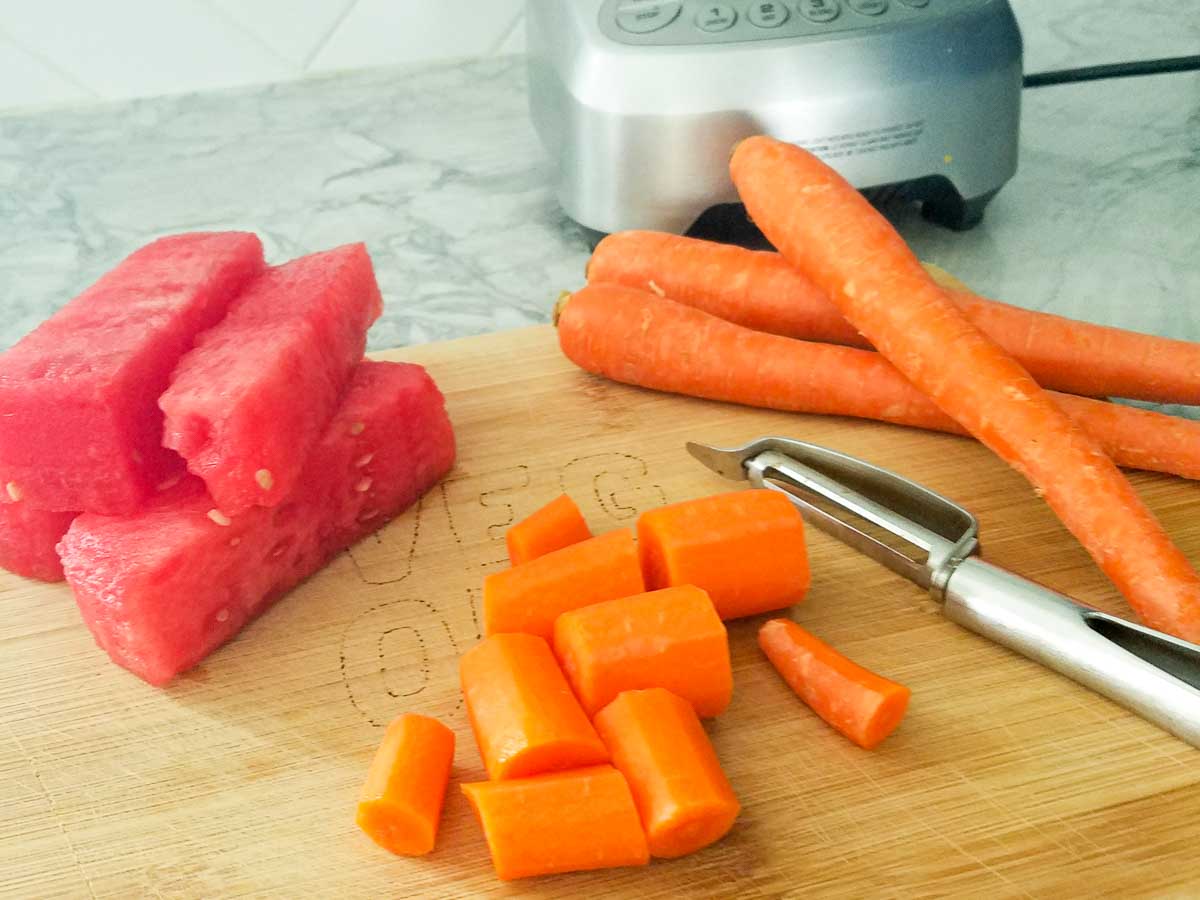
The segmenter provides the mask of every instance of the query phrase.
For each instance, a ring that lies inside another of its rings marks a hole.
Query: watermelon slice
[[[186,458],[189,470],[203,479],[218,509],[230,516],[253,506],[274,506],[290,494],[308,453],[336,410],[342,392],[364,352],[366,331],[381,312],[381,297],[366,248],[360,243],[306,256],[266,271],[235,301],[224,321],[200,337],[195,348],[183,357],[159,403],[166,415],[164,443]]]
[[[196,664],[287,591],[353,542],[376,529],[412,503],[449,470],[454,458],[454,437],[441,394],[423,368],[405,363],[362,362],[356,369],[341,405],[312,451],[294,493],[276,508],[252,507],[236,517],[217,511],[199,479],[190,476],[133,517],[78,516],[58,548],[84,620],[101,646],[118,663],[156,686]]]
[[[67,530],[77,513],[35,510],[25,502],[0,504],[0,567],[23,576],[49,582],[63,581],[64,575],[62,565],[55,547]]]
[[[133,511],[180,459],[162,448],[162,415],[156,404],[174,367],[199,333],[219,321],[234,297],[264,266],[261,243],[253,233],[188,233],[162,238],[135,252],[0,357],[0,487],[0,502],[19,496],[33,508],[123,514]]]

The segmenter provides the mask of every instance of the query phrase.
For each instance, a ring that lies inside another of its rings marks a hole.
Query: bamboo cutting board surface
[[[693,857],[636,868],[505,883],[494,878],[480,830],[452,782],[437,850],[422,860],[395,858],[373,845],[352,823],[357,792],[386,722],[404,710],[437,716],[458,733],[454,783],[484,777],[457,690],[456,657],[479,637],[480,579],[504,564],[503,529],[564,489],[578,500],[596,532],[630,526],[644,508],[731,488],[684,453],[687,438],[729,445],[768,433],[802,437],[889,466],[965,504],[979,516],[987,558],[1110,611],[1129,614],[1121,600],[1024,482],[972,441],[871,423],[771,413],[656,394],[599,381],[574,369],[558,353],[552,329],[546,326],[383,354],[426,364],[445,390],[461,448],[456,470],[414,509],[337,559],[191,673],[165,690],[154,689],[109,663],[80,622],[68,589],[0,577],[0,894],[22,897],[398,896],[854,897],[1123,895],[1200,892],[1200,756],[1181,742],[1084,689],[946,622],[918,588],[810,529],[814,587],[792,616],[863,664],[912,687],[913,701],[901,729],[875,752],[862,751],[831,731],[791,694],[754,645],[757,619],[730,625],[736,699],[709,730],[744,810],[727,839]],[[1200,559],[1200,486],[1168,477],[1138,475],[1137,487],[1192,559]]]

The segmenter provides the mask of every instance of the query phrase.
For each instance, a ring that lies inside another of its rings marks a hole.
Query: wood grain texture
[[[919,589],[821,534],[810,536],[814,586],[793,617],[863,664],[913,688],[913,704],[900,730],[876,751],[864,752],[837,735],[800,704],[761,656],[753,640],[758,619],[731,624],[736,698],[709,730],[744,810],[728,839],[692,857],[639,869],[554,877],[506,885],[494,879],[479,828],[453,784],[437,849],[424,860],[392,858],[356,830],[353,820],[357,792],[386,722],[404,710],[437,716],[458,732],[455,782],[484,777],[457,689],[456,656],[477,638],[480,579],[505,563],[504,527],[566,489],[598,532],[629,525],[643,508],[731,488],[685,455],[685,439],[732,443],[771,433],[801,437],[886,465],[958,500],[978,514],[987,558],[1107,610],[1128,616],[1124,603],[1023,481],[974,442],[878,424],[764,412],[667,396],[602,382],[577,371],[559,355],[551,328],[541,327],[382,354],[426,364],[446,392],[462,450],[454,473],[411,511],[333,562],[197,669],[164,691],[151,688],[109,663],[80,622],[68,589],[0,575],[0,894],[18,897],[419,896],[835,897],[1145,895],[1200,892],[1194,848],[1200,840],[1200,768],[1195,751],[1109,702],[942,619]],[[1200,558],[1199,485],[1161,476],[1134,476],[1140,491],[1192,559]]]

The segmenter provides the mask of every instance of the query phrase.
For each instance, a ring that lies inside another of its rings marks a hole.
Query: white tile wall
[[[524,52],[523,0],[137,0],[0,0],[0,111],[101,99],[118,99],[290,79],[351,68],[404,63],[463,56]],[[1200,0],[1173,3],[1162,0],[1107,0],[1103,3],[1056,0],[1011,0],[1026,38],[1026,71],[1195,52],[1200,20],[1188,10]],[[1129,29],[1131,20],[1143,27]]]
[[[342,69],[521,51],[524,28],[517,28],[524,0],[460,0],[452,4],[437,0],[101,0],[0,0],[0,110],[29,109],[79,101],[131,98],[292,79]]]

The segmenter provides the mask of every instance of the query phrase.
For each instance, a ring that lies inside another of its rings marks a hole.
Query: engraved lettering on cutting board
[[[408,510],[379,530],[363,539],[348,550],[348,554],[361,581],[366,584],[378,585],[399,583],[410,575],[420,535],[422,517],[428,502],[437,502],[432,492]]]
[[[421,709],[452,713],[462,706],[457,677],[457,661],[461,651],[481,637],[479,611],[481,565],[507,564],[504,554],[504,530],[516,519],[514,500],[529,490],[530,467],[521,465],[495,471],[455,477],[441,483],[410,511],[349,551],[356,573],[365,586],[389,590],[401,585],[408,596],[372,604],[354,617],[344,631],[340,648],[340,675],[350,703],[368,723],[381,728],[402,711],[407,699],[419,696]]]
[[[519,518],[532,510],[526,508],[530,494],[530,467],[522,464],[504,469],[454,478],[443,483],[448,501],[447,511],[456,535],[469,535],[472,540],[482,540],[484,544],[480,565],[490,567],[508,563],[505,545],[505,531]]]
[[[356,711],[373,726],[382,727],[405,710],[405,701],[419,696],[422,710],[433,716],[445,715],[458,711],[462,702],[458,689],[457,659],[463,649],[443,611],[429,601],[411,598],[404,598],[375,605],[353,619],[343,633],[340,648],[340,674],[350,702]]]
[[[589,499],[593,500],[603,514],[614,521],[623,522],[635,518],[643,511],[666,503],[666,495],[660,485],[646,482],[649,470],[645,460],[632,454],[617,452],[605,452],[572,459],[561,469],[559,481],[563,491],[571,495],[582,504],[586,504]],[[581,491],[581,485],[586,485],[590,498]],[[590,511],[584,508],[585,517]]]

